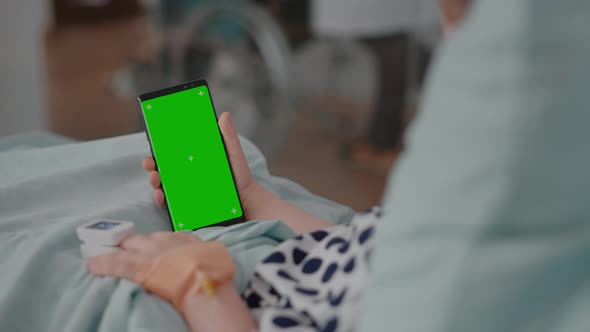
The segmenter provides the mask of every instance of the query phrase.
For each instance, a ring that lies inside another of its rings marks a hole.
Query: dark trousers
[[[399,34],[391,36],[366,39],[361,40],[375,53],[378,66],[378,87],[376,109],[374,115],[369,123],[367,138],[369,144],[380,150],[394,149],[400,147],[403,141],[403,133],[405,125],[405,113],[407,104],[408,81],[411,63],[417,65],[418,80],[421,80],[428,61],[429,55],[425,48],[412,45],[408,34]],[[410,62],[408,48],[412,46],[417,47],[413,53],[417,58]]]

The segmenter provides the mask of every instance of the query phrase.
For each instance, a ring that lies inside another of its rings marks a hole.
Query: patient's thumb
[[[232,120],[230,113],[225,112],[221,114],[218,122],[223,138],[227,152],[232,163],[235,161],[240,163],[245,162],[245,159],[237,133],[237,131],[234,126]]]
[[[224,140],[227,146],[228,143],[232,143],[234,142],[229,142],[227,141],[233,140],[237,140],[237,132],[233,124],[232,118],[229,112],[223,112],[219,118],[218,123]]]

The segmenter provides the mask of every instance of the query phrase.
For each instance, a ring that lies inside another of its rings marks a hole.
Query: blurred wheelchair
[[[116,93],[127,96],[134,96],[142,92],[156,89],[188,80],[202,77],[207,79],[211,86],[217,113],[230,112],[240,133],[254,142],[266,156],[271,156],[286,139],[294,107],[295,92],[291,82],[291,56],[287,40],[272,17],[259,7],[245,0],[212,1],[208,0],[149,1],[151,24],[155,29],[151,54],[145,60],[133,64],[116,75],[112,85]]]

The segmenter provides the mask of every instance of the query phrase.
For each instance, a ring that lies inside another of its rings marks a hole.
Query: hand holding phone
[[[282,199],[259,184],[251,173],[248,163],[240,144],[237,133],[231,121],[230,113],[223,113],[219,118],[218,124],[221,130],[225,143],[238,189],[247,218],[253,220],[279,219],[296,232],[300,234],[307,233],[334,225],[316,216],[312,215]],[[144,169],[149,172],[149,182],[154,190],[153,194],[155,203],[165,208],[165,200],[164,193],[161,187],[160,177],[153,158],[147,156],[143,161]]]
[[[225,144],[228,157],[231,165],[232,171],[239,195],[242,200],[242,206],[247,214],[245,218],[249,218],[249,209],[243,199],[246,197],[260,196],[257,193],[260,186],[252,174],[250,169],[239,139],[238,134],[234,126],[230,113],[224,112],[219,116],[218,123]],[[153,157],[149,156],[142,159],[142,166],[148,173],[148,182],[154,190],[153,195],[153,199],[156,204],[162,208],[166,208],[164,193],[161,186],[161,178],[158,171]]]
[[[146,128],[157,170],[161,179],[162,191],[166,196],[167,207],[174,230],[190,230],[213,225],[230,225],[244,220],[244,214],[239,197],[238,188],[233,176],[227,154],[224,143],[221,136],[207,84],[203,79],[142,95],[139,97]],[[246,162],[240,149],[238,158],[231,158],[233,161],[245,165],[238,165],[237,169],[241,169],[245,166],[247,181],[253,181]],[[232,135],[238,144],[237,135]]]

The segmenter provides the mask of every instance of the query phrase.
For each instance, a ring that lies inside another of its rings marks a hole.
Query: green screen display
[[[174,231],[192,230],[241,217],[243,213],[233,179],[207,86],[199,86],[190,89],[147,100],[141,102],[144,117],[153,152],[161,178]]]

